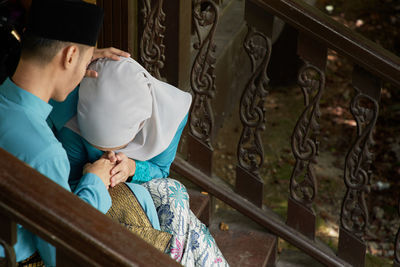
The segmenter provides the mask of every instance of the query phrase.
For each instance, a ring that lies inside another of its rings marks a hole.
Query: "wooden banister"
[[[269,13],[277,16],[294,27],[321,42],[326,44],[328,48],[330,48],[347,57],[353,62],[386,81],[391,83],[400,89],[400,58],[379,45],[337,22],[316,8],[307,4],[300,0],[248,0],[262,8]]]
[[[328,266],[351,266],[333,254],[326,246],[319,242],[312,241],[303,235],[286,225],[279,216],[278,216],[272,211],[266,208],[260,208],[243,197],[234,192],[233,189],[216,176],[210,177],[195,167],[185,160],[178,156],[177,156],[171,166],[174,171],[187,178],[195,184],[199,186],[212,195],[221,200],[259,224],[290,243],[301,249],[322,263],[326,264]]]
[[[21,225],[55,246],[58,254],[68,257],[72,262],[77,262],[85,266],[180,266],[176,262],[101,213],[88,204],[31,168],[4,150],[0,149],[0,213]]]

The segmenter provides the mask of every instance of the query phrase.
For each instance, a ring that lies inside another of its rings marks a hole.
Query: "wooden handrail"
[[[172,164],[172,170],[189,179],[190,181],[199,186],[204,190],[221,200],[259,224],[295,246],[300,248],[307,253],[322,263],[326,264],[328,266],[350,266],[350,265],[335,255],[331,250],[321,243],[312,241],[300,233],[285,224],[273,211],[266,208],[263,209],[257,206],[235,192],[220,178],[215,176],[210,177],[179,156],[177,156]]]
[[[400,58],[375,43],[334,20],[316,8],[305,3],[301,0],[248,0],[262,8],[269,13],[277,16],[297,29],[304,32],[314,39],[324,43],[330,48],[349,58],[353,62],[363,67],[367,70],[386,81],[391,83],[400,89]]]
[[[59,250],[73,261],[81,263],[86,266],[180,266],[176,262],[95,209],[91,206],[19,160],[4,150],[0,149],[0,212],[50,243],[56,246],[58,255]]]

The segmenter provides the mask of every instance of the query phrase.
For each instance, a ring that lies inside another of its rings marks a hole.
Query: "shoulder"
[[[23,112],[15,111],[9,111],[6,116],[0,115],[1,122],[0,127],[0,147],[10,152],[15,156],[29,164],[33,164],[37,161],[42,159],[49,160],[60,157],[66,157],[66,153],[62,146],[55,137],[53,133],[45,121],[36,121]]]

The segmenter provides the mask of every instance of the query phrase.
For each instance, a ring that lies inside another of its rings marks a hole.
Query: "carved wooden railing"
[[[173,169],[244,214],[323,263],[330,266],[364,266],[366,247],[363,238],[368,221],[368,210],[365,199],[370,187],[370,165],[372,161],[371,146],[374,127],[378,116],[381,81],[389,82],[398,87],[400,86],[400,59],[379,46],[333,20],[318,10],[298,0],[245,0],[245,19],[248,25],[248,33],[243,46],[251,59],[251,76],[241,96],[239,116],[243,126],[237,149],[236,183],[234,190],[212,174],[214,129],[214,112],[211,107],[216,89],[214,69],[216,61],[215,54],[215,30],[218,26],[220,1],[204,0],[185,1],[191,2],[192,20],[179,7],[182,1],[167,5],[161,1],[153,0],[152,5],[157,8],[160,18],[152,18],[153,22],[165,21],[165,25],[157,27],[166,33],[173,26],[193,25],[194,42],[193,47],[194,54],[191,67],[190,84],[194,99],[190,115],[187,148],[187,161],[178,156],[173,165]],[[266,70],[272,52],[271,37],[273,22],[273,15],[278,17],[299,31],[297,47],[298,54],[305,64],[299,69],[298,84],[303,93],[305,106],[292,133],[292,151],[296,161],[290,179],[287,220],[286,224],[270,210],[262,206],[263,194],[263,183],[259,171],[263,163],[264,153],[261,138],[268,112],[263,106],[268,94],[268,79]],[[316,223],[316,214],[313,208],[318,191],[317,186],[318,182],[314,169],[317,163],[319,144],[319,124],[320,112],[319,105],[325,89],[325,72],[328,47],[350,59],[354,64],[352,82],[355,92],[350,108],[357,125],[356,138],[349,149],[345,160],[344,175],[344,182],[346,189],[341,210],[339,242],[337,255],[315,239]],[[174,43],[163,43],[160,34],[153,35],[152,44],[157,43],[159,47],[158,51],[179,50],[181,54],[188,53],[188,39]],[[187,61],[176,64],[163,64],[164,70],[157,70],[152,73],[181,73],[178,69],[189,68]],[[396,240],[395,264],[399,265],[400,256],[399,233]],[[168,54],[156,57],[168,62]],[[171,25],[166,22],[171,15],[175,22]],[[171,80],[167,76],[167,80],[177,85],[186,84]],[[165,12],[166,8],[176,13]],[[159,7],[164,8],[164,12],[159,11]]]
[[[16,266],[13,246],[16,242],[16,222],[33,233],[39,236],[56,247],[56,254],[57,266],[180,266],[176,262],[92,207],[11,155],[0,148],[0,243],[5,249],[9,266]]]
[[[372,161],[372,154],[369,150],[372,143],[372,135],[378,115],[381,86],[381,81],[391,82],[397,88],[400,84],[400,59],[377,45],[336,22],[314,8],[299,1],[275,1],[251,0],[249,2],[279,17],[299,30],[298,53],[305,63],[299,74],[299,83],[304,94],[306,107],[298,121],[292,136],[292,148],[296,161],[290,182],[290,193],[288,209],[288,224],[313,240],[315,233],[315,213],[312,207],[313,201],[317,192],[317,179],[313,170],[318,152],[319,112],[319,104],[325,85],[326,49],[330,48],[350,59],[354,65],[352,83],[356,93],[351,102],[350,110],[357,124],[356,139],[349,150],[345,160],[344,175],[344,180],[347,190],[343,199],[340,220],[338,256],[354,266],[364,266],[366,249],[366,245],[363,238],[368,221],[369,212],[366,203],[366,195],[370,189],[370,165]],[[310,94],[315,94],[311,100]]]
[[[364,266],[365,256],[365,242],[363,238],[368,221],[368,208],[365,201],[370,185],[371,144],[373,131],[378,114],[381,84],[381,80],[400,86],[400,59],[375,44],[336,22],[316,9],[298,0],[245,0],[245,19],[248,25],[248,34],[243,45],[251,60],[251,76],[242,94],[239,114],[243,127],[237,149],[236,183],[233,189],[212,173],[215,112],[211,109],[216,89],[215,76],[215,34],[220,16],[219,7],[223,1],[201,0],[143,0],[135,1],[119,0],[113,1],[101,0],[97,2],[106,9],[105,24],[99,44],[105,47],[112,45],[128,50],[154,75],[184,89],[189,87],[193,94],[193,103],[188,124],[187,147],[187,161],[178,155],[173,165],[173,169],[272,232],[328,266]],[[15,229],[14,221],[22,224],[28,229],[56,245],[59,255],[66,255],[70,258],[91,264],[102,263],[125,265],[132,263],[148,265],[155,264],[165,266],[168,260],[165,256],[155,257],[149,255],[157,252],[87,205],[14,159],[5,154],[0,154],[4,159],[0,165],[1,212],[5,214],[2,229]],[[304,96],[305,107],[292,133],[292,151],[296,161],[290,179],[287,221],[286,223],[267,207],[262,207],[263,185],[259,170],[263,164],[264,153],[261,138],[268,112],[264,107],[264,102],[268,96],[268,79],[266,71],[271,53],[272,14],[299,30],[298,53],[305,63],[299,71],[298,82]],[[317,163],[319,140],[319,104],[325,89],[325,71],[328,47],[354,62],[353,81],[355,92],[350,109],[357,123],[357,135],[345,158],[344,181],[347,190],[344,196],[341,212],[338,255],[315,239],[315,221],[317,215],[313,208],[318,191],[314,168]],[[400,266],[400,238],[397,234],[394,265]],[[10,245],[16,239],[10,232],[2,232],[1,238]],[[194,43],[191,49],[191,37]]]

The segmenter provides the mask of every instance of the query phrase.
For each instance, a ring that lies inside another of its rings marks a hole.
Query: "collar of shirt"
[[[15,103],[24,109],[28,110],[39,116],[45,120],[49,115],[52,109],[52,106],[33,94],[19,87],[13,82],[8,77],[5,82],[0,86],[0,95],[2,95],[9,100]]]

